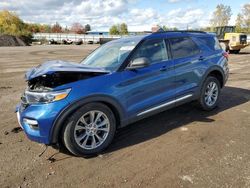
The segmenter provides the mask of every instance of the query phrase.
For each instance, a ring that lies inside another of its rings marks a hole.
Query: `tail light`
[[[223,52],[222,54],[228,61],[229,55],[227,52]]]

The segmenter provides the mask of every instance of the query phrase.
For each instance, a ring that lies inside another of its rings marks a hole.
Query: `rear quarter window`
[[[210,49],[214,51],[214,50],[218,50],[221,49],[218,39],[215,37],[198,37],[198,38],[201,42],[202,43],[208,47]]]
[[[173,38],[169,39],[170,42],[172,55],[174,59],[182,58],[191,56],[196,55],[200,53],[200,49],[199,48],[196,44],[191,38],[185,37],[181,37],[179,38]]]

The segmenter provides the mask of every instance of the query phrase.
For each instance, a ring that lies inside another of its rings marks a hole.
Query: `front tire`
[[[212,76],[208,76],[210,77],[207,77],[202,87],[200,96],[198,101],[199,105],[202,109],[206,111],[210,111],[214,109],[218,104],[218,100],[220,95],[221,87],[219,82],[217,78]]]
[[[79,109],[73,114],[69,118],[64,128],[63,133],[63,142],[66,148],[73,154],[77,156],[94,155],[99,153],[105,149],[112,141],[115,134],[116,128],[116,124],[115,117],[112,111],[105,105],[101,103],[90,103],[85,105]]]

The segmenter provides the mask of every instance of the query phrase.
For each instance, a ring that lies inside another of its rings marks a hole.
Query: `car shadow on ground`
[[[248,102],[250,99],[250,90],[243,89],[234,87],[225,87],[222,91],[218,107],[214,110],[210,112],[203,111],[198,108],[194,102],[177,107],[158,114],[142,120],[132,124],[122,129],[118,130],[114,140],[108,149],[103,153],[108,153],[146,141],[160,136],[172,130],[186,125],[195,121],[206,122],[212,122],[217,121],[209,117],[226,110],[242,104]]]
[[[106,150],[101,153],[105,155],[118,150],[124,148],[138,144],[146,141],[160,136],[172,130],[186,125],[193,122],[213,122],[217,120],[212,119],[211,116],[219,113],[226,110],[245,103],[250,101],[250,90],[240,88],[225,86],[222,91],[218,107],[212,111],[208,112],[202,110],[198,108],[195,102],[185,104],[150,117],[144,119],[132,124],[118,130],[112,143]],[[60,148],[60,152],[71,155],[64,147]],[[85,156],[86,159],[96,157],[96,155],[92,156]]]

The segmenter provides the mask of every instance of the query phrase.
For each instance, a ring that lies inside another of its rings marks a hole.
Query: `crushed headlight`
[[[42,103],[48,103],[61,100],[67,97],[71,89],[67,89],[58,91],[38,92],[34,92],[26,90],[23,97],[25,98],[25,102],[29,104]]]

